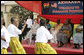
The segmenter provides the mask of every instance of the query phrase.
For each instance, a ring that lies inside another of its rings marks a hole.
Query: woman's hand
[[[1,35],[1,40],[2,40],[6,41],[4,37],[2,36]]]

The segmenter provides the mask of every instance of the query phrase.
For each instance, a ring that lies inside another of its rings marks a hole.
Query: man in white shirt
[[[57,54],[55,50],[47,43],[48,41],[49,40],[53,38],[52,34],[50,34],[50,33],[45,26],[46,26],[46,23],[43,19],[42,21],[41,19],[40,24],[41,27],[37,29],[36,37],[35,46],[35,54]],[[43,51],[43,49],[44,49],[44,50]]]
[[[3,25],[3,19],[1,17],[1,54],[7,54],[7,48],[9,47],[10,37],[10,36],[7,30]]]
[[[20,30],[17,28],[18,24],[18,20],[17,19],[13,17],[12,19],[11,17],[11,23],[8,27],[8,30],[11,36],[10,45],[9,43],[10,47],[10,48],[13,54],[25,54],[26,53],[18,38],[19,38],[19,34],[23,34],[21,33],[23,32],[26,25],[26,21],[22,29]]]
[[[31,29],[32,25],[32,20],[29,15],[28,18],[26,22],[27,26],[27,31],[29,31]]]
[[[34,37],[36,34],[37,29],[39,28],[39,24],[37,23],[37,19],[38,18],[34,19],[34,23],[31,28],[29,32],[27,34],[25,38],[25,40],[29,39],[29,41],[27,41],[29,45],[30,44],[34,44],[35,40],[34,42]]]

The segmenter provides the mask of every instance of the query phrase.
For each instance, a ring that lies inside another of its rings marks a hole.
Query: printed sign
[[[53,15],[64,14],[62,15],[69,14],[83,14],[83,1],[42,1],[42,14],[45,15]]]

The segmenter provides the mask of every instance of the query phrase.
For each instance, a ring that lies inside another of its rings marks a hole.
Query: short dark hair
[[[60,21],[60,19],[57,19],[57,21]]]
[[[83,20],[84,19],[80,19],[80,24],[82,24]]]
[[[47,18],[46,23],[49,23],[49,20]]]
[[[17,19],[14,17],[11,18],[11,23],[13,23],[14,19]]]
[[[80,19],[80,21],[83,21],[83,19]]]
[[[67,19],[69,23],[71,23],[71,19]]]
[[[40,22],[40,26],[45,26],[46,22],[45,20],[41,19]]]
[[[57,23],[60,23],[60,19],[57,19]]]

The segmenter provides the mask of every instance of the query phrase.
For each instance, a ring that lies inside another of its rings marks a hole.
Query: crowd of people
[[[56,50],[55,50],[47,43],[56,43],[59,45],[56,47],[63,47],[63,45],[68,43],[71,44],[70,42],[71,36],[73,41],[74,47],[72,48],[79,49],[80,49],[80,46],[83,45],[83,19],[81,19],[80,23],[77,27],[76,29],[76,33],[77,34],[73,35],[73,30],[74,24],[72,24],[70,19],[66,20],[65,21],[64,23],[60,23],[60,19],[57,19],[56,25],[53,26],[53,28],[50,27],[49,20],[46,21],[46,20],[41,19],[38,24],[37,19],[36,17],[33,21],[30,16],[28,16],[26,21],[24,18],[24,21],[21,17],[21,19],[18,24],[18,20],[14,17],[12,17],[10,21],[11,21],[11,23],[6,30],[5,26],[3,24],[3,18],[1,18],[1,54],[7,54],[7,48],[10,47],[10,51],[11,50],[13,54],[26,54],[26,52],[21,44],[22,39],[26,40],[30,40],[28,42],[28,44],[35,44],[35,54],[57,54]]]

